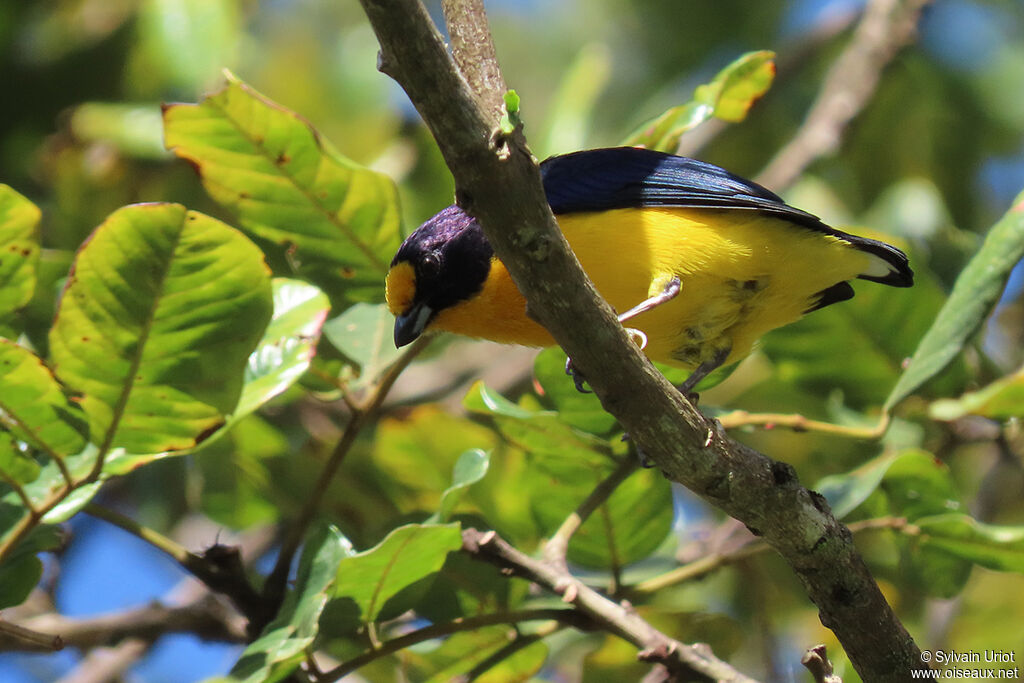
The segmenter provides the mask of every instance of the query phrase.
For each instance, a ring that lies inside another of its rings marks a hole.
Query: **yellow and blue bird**
[[[623,147],[583,151],[552,157],[539,166],[547,199],[564,235],[595,287],[641,340],[648,358],[693,372],[682,388],[687,392],[716,367],[745,358],[763,334],[821,308],[853,297],[850,280],[858,278],[897,287],[911,287],[914,276],[904,252],[886,243],[841,232],[821,222],[816,216],[791,206],[766,188],[708,163],[640,148]],[[449,206],[423,224],[405,240],[392,261],[386,280],[386,300],[395,317],[394,342],[400,348],[426,332],[443,331],[505,343],[542,347],[555,344],[548,331],[527,316],[525,300],[475,220],[457,206]]]

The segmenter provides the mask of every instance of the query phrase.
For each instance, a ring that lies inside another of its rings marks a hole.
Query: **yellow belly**
[[[611,306],[621,313],[660,291],[669,279],[678,276],[682,287],[678,297],[625,323],[642,331],[649,341],[645,351],[653,360],[690,369],[714,356],[717,351],[730,348],[729,363],[747,356],[757,339],[770,330],[797,320],[814,302],[816,293],[841,281],[850,280],[867,269],[869,257],[842,240],[777,219],[738,210],[718,211],[669,208],[645,208],[565,215],[559,218],[560,227],[592,281]],[[494,261],[487,282],[479,295],[439,314],[431,327],[507,343],[544,347],[554,343],[549,333],[526,316],[525,302],[500,262]]]

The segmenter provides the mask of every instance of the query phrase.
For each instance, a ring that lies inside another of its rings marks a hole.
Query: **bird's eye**
[[[421,260],[419,266],[419,276],[430,278],[435,276],[439,273],[440,267],[440,259],[436,254],[431,252],[424,255]]]

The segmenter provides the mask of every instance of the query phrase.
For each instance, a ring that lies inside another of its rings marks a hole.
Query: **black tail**
[[[907,255],[901,250],[886,243],[879,241],[852,235],[848,235],[844,238],[856,248],[874,257],[870,269],[866,272],[858,275],[858,278],[876,282],[896,287],[910,287],[913,283],[913,272],[909,265]]]

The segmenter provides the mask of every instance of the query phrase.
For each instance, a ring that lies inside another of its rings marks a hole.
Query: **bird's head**
[[[386,297],[389,308],[396,317],[394,340],[397,347],[409,344],[427,330],[438,313],[469,299],[481,290],[490,270],[493,251],[477,222],[456,206],[449,206],[421,225],[405,240],[394,257],[386,278]]]

